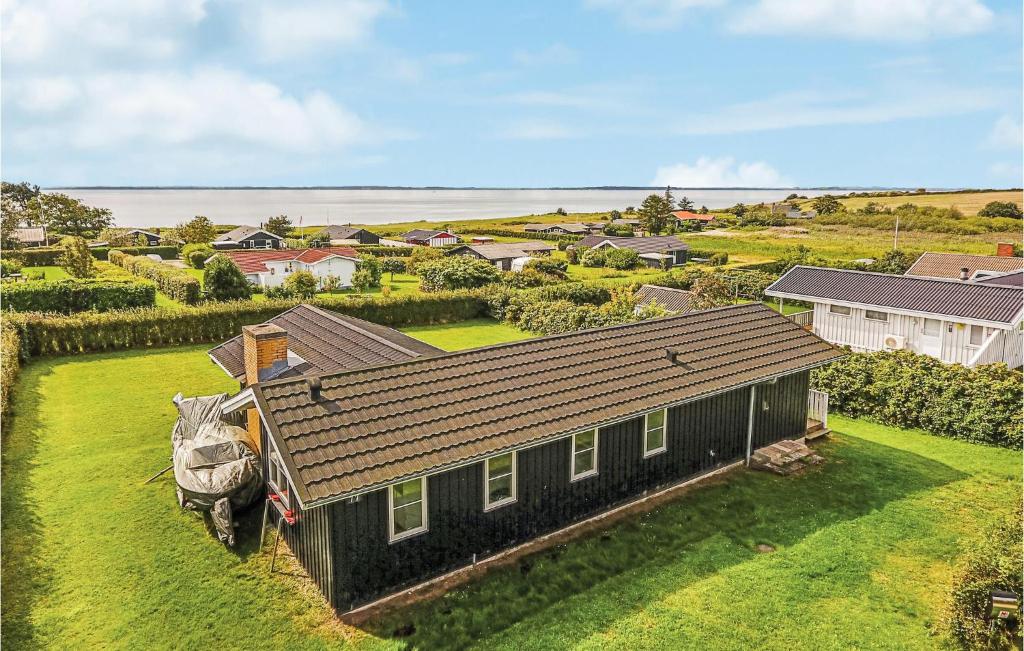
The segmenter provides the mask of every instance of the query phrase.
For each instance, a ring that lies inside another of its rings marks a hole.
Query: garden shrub
[[[81,237],[65,237],[59,242],[62,253],[58,260],[58,264],[70,275],[76,278],[87,278],[95,276],[94,259],[90,253],[86,240]]]
[[[285,280],[284,287],[290,295],[302,298],[310,298],[317,292],[318,284],[316,277],[310,272],[301,270],[292,272]]]
[[[253,288],[239,268],[232,260],[224,256],[216,256],[205,265],[203,285],[209,298],[220,301],[244,299],[248,299],[252,294]]]
[[[10,406],[12,393],[21,365],[21,342],[18,330],[7,318],[0,322],[0,413],[7,415]]]
[[[0,286],[0,300],[6,309],[22,312],[53,312],[67,314],[90,310],[104,311],[155,306],[156,286],[150,282],[142,282],[90,279],[84,280],[41,281],[19,283],[5,283]]]
[[[592,248],[582,253],[580,257],[580,264],[585,267],[604,267],[606,263],[606,253],[604,247],[600,248]]]
[[[905,351],[889,351],[872,353],[855,353],[815,371],[812,376],[813,388],[829,393],[831,409],[855,417],[866,416],[884,424],[906,428],[919,428],[939,436],[1016,449],[1021,448],[1024,423],[1020,407],[1022,377],[1020,372],[1007,368],[1005,364],[994,364],[968,368],[958,364],[946,364],[932,357]]]
[[[184,246],[181,251],[181,258],[191,267],[200,270],[204,268],[205,261],[214,255],[215,251],[212,247],[207,244],[192,243]]]
[[[525,266],[524,270],[534,270],[543,274],[554,276],[561,279],[567,278],[568,261],[564,260],[560,260],[546,257],[530,260]]]
[[[526,302],[506,311],[506,321],[523,330],[543,335],[564,333],[590,328],[619,324],[651,317],[664,312],[660,310],[645,310],[639,314],[635,313],[635,301],[631,292],[624,288],[617,288],[611,292],[611,300],[598,306],[586,303],[578,304],[568,300],[560,299],[551,301],[537,300]]]
[[[640,259],[637,251],[630,249],[615,249],[613,248],[605,253],[605,266],[611,268],[619,270],[627,270],[634,269],[640,265]]]
[[[443,251],[437,248],[427,247],[421,247],[417,246],[412,251],[406,264],[407,271],[411,274],[418,274],[418,267],[422,264],[431,261],[441,259],[445,255]]]
[[[416,272],[421,278],[421,289],[426,292],[432,292],[448,290],[477,288],[500,281],[501,273],[492,263],[472,257],[460,255],[454,255],[431,261],[417,264]]]
[[[377,323],[395,327],[453,322],[482,317],[487,314],[487,303],[477,292],[462,291],[420,295],[400,295],[388,297],[331,297],[319,295],[308,301],[297,299],[211,303],[191,307],[134,309],[112,312],[83,312],[67,316],[31,312],[10,314],[3,319],[18,329],[23,356],[64,355],[99,351],[222,341],[239,334],[242,326],[260,323],[303,302]]]
[[[108,256],[109,261],[123,268],[132,274],[154,281],[161,292],[175,300],[190,305],[197,303],[201,297],[201,286],[199,280],[184,270],[157,262],[145,257],[128,255],[120,251],[112,250]]]
[[[538,287],[560,283],[563,279],[557,276],[542,272],[534,268],[527,267],[520,272],[509,272],[502,274],[502,283],[509,287],[519,289],[525,289]]]
[[[477,235],[488,235],[493,236],[562,242],[569,244],[579,241],[583,236],[565,234],[549,233],[528,232],[520,230],[504,229],[470,228],[465,231],[466,234]]]
[[[21,272],[22,267],[18,260],[6,257],[1,259],[0,260],[0,276],[5,277]]]
[[[1023,514],[1018,503],[1013,512],[999,518],[985,530],[980,541],[973,543],[958,563],[955,571],[944,618],[944,625],[951,638],[963,649],[1019,649],[1019,614],[1016,621],[991,625],[989,618],[992,590],[1013,592],[1018,595],[1024,594],[1024,568],[1021,551]]]
[[[410,257],[413,253],[414,247],[392,247],[376,245],[351,245],[359,254],[367,254],[382,257]]]
[[[391,274],[390,275],[392,281],[395,273],[405,273],[407,269],[406,261],[400,258],[394,257],[386,257],[381,260],[381,271]]]
[[[383,271],[381,262],[377,257],[370,255],[364,254],[360,256],[360,261],[357,269],[352,276],[352,285],[359,291],[364,292],[374,287],[379,287],[381,283],[381,278]]]

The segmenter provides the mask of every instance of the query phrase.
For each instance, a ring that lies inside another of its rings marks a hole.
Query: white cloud
[[[16,96],[19,105],[27,111],[40,112],[54,112],[67,108],[78,95],[78,88],[75,82],[69,77],[60,76],[47,78],[41,77],[33,79],[26,83],[16,84],[20,87],[20,91]]]
[[[1004,115],[999,118],[993,126],[985,142],[986,146],[993,149],[1007,149],[1020,150],[1024,143],[1024,130],[1020,121],[1013,118],[1008,115]]]
[[[992,164],[989,168],[990,174],[1002,182],[1009,181],[1014,187],[1020,187],[1024,173],[1024,168],[1018,163],[1001,162]]]
[[[677,26],[691,9],[705,7],[714,7],[724,4],[725,0],[585,0],[585,5],[590,8],[608,10],[618,14],[623,22],[635,28],[649,30],[669,29]]]
[[[73,147],[87,150],[184,145],[206,146],[227,143],[242,143],[275,150],[305,152],[322,151],[389,135],[372,131],[356,116],[323,92],[316,91],[301,97],[289,95],[273,84],[233,71],[216,68],[205,68],[187,73],[148,72],[144,73],[114,73],[83,77],[71,82],[66,79],[37,79],[25,83],[25,94],[37,101],[56,88],[66,95],[74,97],[76,110],[47,123],[39,123],[26,136],[31,138],[36,130],[57,133]]]
[[[542,120],[524,120],[515,123],[500,132],[499,137],[507,139],[520,140],[555,140],[577,138],[583,134],[577,130],[560,123]]]
[[[528,50],[522,49],[518,50],[513,54],[513,58],[519,63],[526,65],[560,65],[571,64],[577,62],[579,57],[576,51],[561,43],[555,43],[544,48],[537,50]]]
[[[313,55],[322,52],[325,48],[356,45],[368,39],[378,19],[392,11],[386,0],[316,0],[304,2],[277,2],[267,0],[255,6],[244,5],[242,10],[245,16],[243,20],[247,29],[254,39],[261,57],[270,60],[279,60]]]
[[[933,87],[919,87],[906,84],[897,90],[879,89],[871,92],[851,91],[842,93],[822,91],[797,91],[683,116],[676,120],[674,130],[677,134],[690,135],[725,134],[844,124],[873,124],[909,119],[964,114],[992,108],[1000,102],[1000,93],[975,88]]]
[[[654,178],[649,184],[653,187],[670,186],[684,188],[747,187],[788,187],[793,185],[791,181],[765,162],[742,162],[737,165],[735,159],[731,157],[712,158],[708,157],[701,157],[693,164],[682,163],[658,168]]]
[[[65,69],[102,56],[119,56],[122,60],[167,58],[179,52],[188,29],[198,24],[205,16],[205,0],[148,0],[144,2],[120,2],[116,0],[85,1],[81,0],[4,0],[1,13],[3,25],[2,41],[4,58],[9,62],[32,64],[42,62],[59,63]]]
[[[992,22],[993,12],[978,0],[759,0],[754,4],[740,11],[731,24],[731,30],[741,33],[777,35],[798,35],[802,37],[837,37],[880,40],[919,40],[936,37],[969,35],[987,29]]]

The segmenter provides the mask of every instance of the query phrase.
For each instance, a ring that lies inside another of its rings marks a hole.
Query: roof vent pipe
[[[321,381],[319,377],[309,377],[306,381],[308,386],[310,399],[315,401],[320,399],[322,386]]]
[[[965,268],[961,268],[959,278],[962,281],[967,281],[969,278],[969,268],[963,267]]]

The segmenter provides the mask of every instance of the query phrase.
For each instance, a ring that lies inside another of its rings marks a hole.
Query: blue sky
[[[590,0],[539,2],[252,1],[156,0],[141,2],[57,0],[3,1],[3,178],[52,185],[420,185],[491,186],[672,185],[685,187],[858,185],[952,187],[1021,186],[1021,3],[990,0]]]

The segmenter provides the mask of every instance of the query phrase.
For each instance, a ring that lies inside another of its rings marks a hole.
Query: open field
[[[456,323],[437,325],[399,328],[402,332],[446,351],[452,351],[513,341],[530,338],[532,335],[506,324],[489,319],[474,319]]]
[[[643,516],[491,574],[440,599],[409,608],[361,630],[337,622],[294,562],[269,575],[269,553],[255,550],[260,508],[241,514],[241,548],[231,551],[218,544],[200,515],[178,510],[170,475],[144,486],[144,480],[167,464],[174,392],[196,395],[238,388],[205,354],[206,345],[37,360],[23,370],[14,399],[14,416],[5,420],[2,454],[3,643],[13,648],[359,648],[677,648],[681,647],[806,649],[864,647],[934,648],[948,572],[960,549],[989,521],[1018,501],[1021,472],[1019,452],[982,447],[834,416],[835,439],[822,447],[827,463],[791,479],[741,470]],[[517,337],[493,323],[420,329],[416,335],[447,348]],[[775,553],[758,554],[757,544],[773,545]]]
[[[1010,201],[1021,205],[1024,200],[1020,191],[1007,190],[1003,191],[960,193],[931,193],[922,195],[887,197],[856,197],[839,200],[849,209],[854,210],[862,208],[869,202],[874,202],[884,206],[895,207],[906,203],[910,203],[920,206],[929,206],[943,208],[957,207],[965,216],[973,216],[988,203],[994,201]],[[800,205],[810,207],[811,201],[804,201]]]

